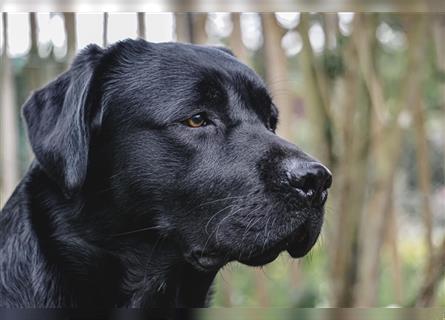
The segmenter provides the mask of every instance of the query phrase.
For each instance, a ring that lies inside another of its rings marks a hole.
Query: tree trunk
[[[28,56],[28,60],[24,71],[26,75],[27,87],[27,91],[30,92],[40,87],[41,83],[41,74],[40,69],[42,61],[38,53],[38,46],[37,31],[38,29],[37,24],[36,13],[30,13],[30,34],[31,46],[30,51]],[[31,148],[29,144],[26,144],[27,154],[27,159],[30,163],[34,156]]]
[[[376,26],[370,16],[361,15],[354,18],[363,20],[356,25],[362,29],[360,37],[355,39],[359,56],[361,70],[372,102],[373,111],[373,130],[372,143],[374,180],[371,197],[361,223],[361,228],[358,282],[355,293],[355,305],[365,307],[375,306],[377,301],[378,284],[381,249],[388,225],[385,219],[391,207],[393,189],[395,176],[401,152],[402,136],[402,130],[397,124],[397,119],[400,112],[416,100],[416,89],[419,84],[419,69],[423,47],[420,40],[424,37],[424,26],[416,19],[414,24],[408,31],[408,73],[406,85],[402,91],[406,96],[399,99],[394,118],[389,121],[385,119],[383,110],[388,110],[384,99],[382,86],[378,78],[375,65],[371,55],[373,51],[371,42]]]
[[[256,293],[257,299],[259,302],[259,307],[268,307],[270,304],[267,287],[266,284],[267,282],[264,276],[264,271],[261,269],[256,268],[258,269],[253,270],[255,278]]]
[[[280,112],[280,119],[277,133],[281,136],[293,141],[293,125],[295,125],[293,108],[292,103],[292,94],[290,86],[290,81],[288,73],[288,67],[287,58],[281,44],[281,40],[283,35],[283,31],[277,22],[274,13],[263,13],[261,15],[264,33],[264,45],[265,57],[267,68],[266,72],[267,80],[274,102]]]
[[[137,35],[139,38],[146,39],[146,35],[145,20],[145,13],[143,12],[138,12],[137,15]]]
[[[30,30],[30,38],[31,46],[29,54],[32,55],[38,55],[38,50],[37,31],[37,23],[36,14],[37,13],[33,12],[29,14]]]
[[[416,307],[431,307],[433,306],[437,288],[439,284],[445,275],[445,237],[442,244],[437,251],[430,261],[426,274],[425,279],[423,283],[416,301]]]
[[[324,13],[323,16],[324,27],[324,31],[326,36],[326,47],[330,50],[331,50],[335,49],[337,45],[338,29],[339,29],[338,24],[338,17],[337,13]]]
[[[68,64],[71,63],[71,62],[74,57],[76,53],[76,45],[77,41],[76,36],[76,22],[75,13],[71,12],[72,13],[63,13],[65,29],[66,33],[67,45],[67,51],[66,60]]]
[[[7,53],[8,49],[8,36],[7,32],[8,26],[8,17],[6,13],[2,13],[3,21],[3,30],[4,50],[1,59],[1,76],[0,95],[1,119],[0,136],[2,161],[1,162],[2,167],[1,170],[2,174],[0,207],[2,207],[15,188],[19,179],[18,156],[18,127],[17,110],[15,92],[15,78],[11,63]]]
[[[231,307],[232,305],[231,299],[232,295],[233,288],[232,281],[233,280],[232,275],[232,271],[226,268],[220,271],[220,281],[222,285],[222,293],[223,307]]]
[[[398,244],[398,235],[397,212],[394,206],[394,201],[392,201],[390,211],[389,209],[388,224],[387,233],[385,237],[390,256],[391,262],[390,267],[391,271],[396,304],[402,305],[403,299],[403,285],[402,270],[399,251]]]
[[[193,32],[192,43],[197,44],[206,44],[207,42],[207,34],[205,29],[207,18],[207,14],[205,13],[194,13],[193,15],[192,13],[193,28]]]
[[[176,40],[179,42],[188,43],[192,43],[193,37],[193,24],[192,17],[191,13],[175,13],[175,20]]]
[[[103,28],[102,39],[102,43],[103,47],[106,47],[108,44],[108,22],[109,14],[106,12],[104,12],[103,17]]]
[[[180,42],[199,44],[205,44],[207,41],[207,35],[205,30],[205,26],[207,18],[207,14],[199,13],[175,13],[175,20],[177,41]]]
[[[250,61],[247,50],[244,45],[242,39],[242,33],[240,20],[242,15],[239,13],[232,13],[231,16],[232,18],[233,28],[232,32],[230,36],[230,48],[238,59],[244,63],[248,65]]]
[[[441,246],[431,255],[426,267],[425,275],[419,294],[416,300],[416,307],[429,307],[433,306],[437,290],[438,285],[445,274],[445,237]],[[435,18],[433,25],[433,34],[437,60],[437,66],[441,72],[445,72],[445,45],[443,41],[445,34],[445,15],[439,13]],[[445,116],[445,84],[441,84],[442,102]],[[426,178],[424,184],[430,185]],[[424,129],[418,128],[416,129],[420,131]],[[445,127],[445,117],[444,119],[444,129]],[[420,140],[418,143],[423,144]],[[428,230],[426,234],[428,238]],[[420,158],[418,162],[420,163]]]
[[[445,40],[444,42],[445,36],[445,14],[442,13],[435,16],[433,27],[433,32],[435,48],[436,49],[437,65],[440,71],[445,74]],[[445,82],[442,82],[441,87],[441,92],[443,115],[443,134],[445,137]],[[443,151],[445,155],[445,144],[444,142]],[[445,156],[444,158],[444,169],[445,167]]]
[[[308,14],[302,14],[299,27],[303,43],[303,49],[301,55],[301,64],[304,75],[307,101],[306,106],[313,130],[312,144],[318,147],[315,151],[316,156],[328,165],[333,171],[336,182],[332,188],[330,200],[327,207],[334,205],[336,215],[333,219],[327,211],[325,232],[328,238],[328,249],[330,260],[331,305],[338,307],[351,306],[353,298],[353,288],[356,281],[357,265],[358,228],[360,215],[365,197],[366,185],[362,182],[367,180],[367,161],[368,157],[370,124],[368,95],[364,94],[363,85],[356,67],[358,60],[351,41],[342,52],[344,61],[348,61],[343,78],[331,80],[327,77],[321,65],[317,60],[313,51],[308,34],[310,18]],[[336,24],[336,16],[325,14],[323,16],[327,32],[328,42],[327,46],[330,50],[335,48],[335,40],[338,35],[338,27],[332,27]],[[341,152],[334,156],[334,131],[337,138],[336,143]],[[332,104],[342,109],[335,112],[330,108]]]
[[[433,230],[433,218],[430,201],[432,192],[431,177],[431,172],[429,154],[428,141],[425,126],[425,112],[423,104],[421,100],[421,92],[418,92],[417,94],[413,112],[414,116],[415,142],[416,148],[417,170],[417,176],[421,197],[422,214],[425,230],[425,242],[427,249],[428,260],[431,259],[433,250],[432,234]]]
[[[331,258],[331,271],[330,276],[332,292],[331,300],[334,307],[351,307],[353,303],[353,289],[357,279],[357,262],[358,232],[360,217],[365,199],[366,184],[362,182],[368,180],[367,170],[369,151],[370,112],[369,99],[364,93],[363,87],[358,70],[354,67],[357,63],[357,56],[349,46],[344,52],[344,59],[350,62],[351,67],[347,67],[344,79],[338,84],[342,94],[342,98],[339,103],[345,110],[338,115],[335,122],[339,124],[338,135],[343,149],[341,157],[334,168],[334,175],[337,182],[333,186],[333,197],[336,201],[335,210],[336,216],[332,222],[327,215],[327,228],[329,239],[329,251]]]
[[[301,14],[299,28],[303,44],[303,48],[301,54],[301,65],[305,82],[307,101],[305,105],[313,130],[313,145],[316,146],[315,155],[324,163],[330,166],[334,163],[332,136],[332,130],[328,103],[329,97],[326,96],[327,90],[321,86],[325,84],[320,78],[321,73],[316,65],[313,50],[311,46],[308,33],[309,29],[309,15],[306,13]]]

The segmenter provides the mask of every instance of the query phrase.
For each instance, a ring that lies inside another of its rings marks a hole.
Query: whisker
[[[231,196],[214,200],[202,203],[194,207],[185,213],[184,216],[186,216],[191,213],[195,210],[202,207],[219,202],[224,201],[235,199],[240,199],[240,200],[246,197],[246,196],[242,195],[244,196]],[[235,203],[231,205],[235,205],[237,203]]]
[[[153,226],[151,227],[147,227],[130,231],[114,234],[110,235],[112,236],[115,237],[126,235],[142,232],[152,230],[159,229],[159,227],[157,226]]]
[[[263,216],[260,216],[259,218],[255,220],[256,219],[252,219],[252,220],[248,225],[246,228],[246,229],[243,235],[242,239],[244,239],[245,236],[252,227],[258,222],[263,219]],[[257,212],[260,208],[256,210]]]
[[[233,205],[230,205],[218,211],[214,214],[212,216],[208,221],[206,224],[205,229],[206,234],[208,235],[208,227],[210,223],[213,219],[214,218],[220,213],[224,211],[229,208],[232,208],[237,205],[235,204],[231,204]]]
[[[201,253],[201,258],[203,254],[204,253],[207,246],[209,242],[214,233],[215,235],[216,242],[218,242],[218,240],[217,233],[220,226],[226,219],[232,216],[236,213],[240,211],[242,208],[239,209],[233,212],[231,212],[225,217],[220,221],[215,229],[208,237],[206,241],[203,249]]]
[[[261,252],[264,252],[265,247],[268,239],[267,237],[268,233],[267,232],[268,224],[272,217],[273,216],[270,216],[267,221],[265,226],[265,230],[264,232],[265,236],[265,240],[264,240]]]
[[[217,243],[218,241],[218,232],[220,227],[226,219],[233,216],[237,213],[243,209],[244,208],[239,208],[239,209],[230,214],[221,220],[218,224],[216,228],[215,236]]]
[[[249,214],[246,218],[247,225],[245,227],[244,232],[241,239],[244,240],[244,239],[248,232],[251,224],[254,222],[256,223],[257,218],[256,215],[253,214],[259,210],[258,208],[249,213]]]
[[[263,245],[263,250],[264,252],[264,248],[266,243],[269,239],[270,233],[273,229],[273,227],[278,217],[276,215],[272,222],[271,227],[270,226],[268,233],[267,230],[267,225],[266,223],[266,227],[265,231],[266,237],[265,241]],[[268,223],[270,219],[271,218],[269,218]]]

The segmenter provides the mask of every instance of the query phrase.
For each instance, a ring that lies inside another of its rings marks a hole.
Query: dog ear
[[[38,162],[49,177],[53,179],[62,190],[66,197],[70,197],[79,191],[84,184],[87,170],[90,139],[93,125],[100,126],[101,112],[100,101],[94,101],[93,97],[94,89],[93,80],[96,74],[96,70],[104,51],[99,46],[91,45],[84,49],[75,59],[70,69],[55,80],[36,92],[28,99],[23,108],[23,114],[27,127],[28,134],[31,145]]]

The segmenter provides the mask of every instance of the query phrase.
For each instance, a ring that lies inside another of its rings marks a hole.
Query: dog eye
[[[271,117],[269,120],[269,130],[274,133],[275,133],[276,128],[277,124],[278,121],[276,117]]]
[[[206,126],[208,124],[208,120],[205,114],[201,113],[199,113],[185,120],[184,123],[185,124],[190,127],[195,128]]]

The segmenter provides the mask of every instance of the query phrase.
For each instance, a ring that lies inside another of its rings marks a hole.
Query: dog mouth
[[[305,256],[313,247],[318,237],[319,233],[312,230],[308,223],[304,223],[289,235],[277,243],[271,246],[267,250],[262,250],[258,253],[254,255],[241,256],[237,261],[250,266],[261,266],[269,263],[275,260],[282,252],[287,251],[292,258],[300,258]]]
[[[217,271],[227,263],[230,261],[224,258],[220,254],[212,252],[204,252],[200,250],[190,252],[192,253],[186,257],[189,263],[190,263],[197,269],[204,272]]]
[[[257,251],[253,250],[252,252],[240,254],[236,257],[231,258],[216,251],[212,252],[199,250],[194,251],[189,255],[187,260],[199,270],[207,272],[212,271],[216,271],[232,260],[236,260],[243,264],[250,266],[261,266],[269,263],[275,260],[282,252],[287,251],[292,258],[300,258],[305,256],[312,248],[315,244],[319,234],[320,228],[315,228],[306,222],[301,225],[288,235],[276,243],[267,246]]]

